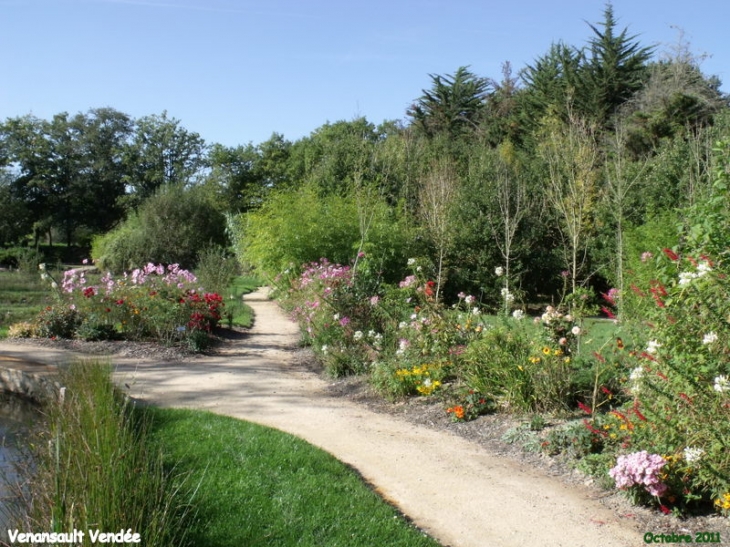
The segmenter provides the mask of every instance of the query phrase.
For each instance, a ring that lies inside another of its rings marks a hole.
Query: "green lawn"
[[[18,322],[31,320],[46,306],[52,303],[52,295],[49,287],[43,284],[38,274],[26,274],[15,271],[2,271],[0,275],[0,338],[6,337],[10,325]]]
[[[249,306],[242,302],[242,296],[256,290],[262,283],[258,278],[250,276],[237,276],[229,286],[223,295],[226,305],[222,325],[228,327],[239,327],[250,328],[253,324],[254,318],[253,311]]]
[[[357,473],[325,452],[293,436],[254,424],[201,411],[148,408],[151,418],[151,436],[160,446],[168,463],[179,473],[186,475],[186,485],[198,488],[192,502],[197,514],[188,536],[193,544],[211,547],[270,546],[387,547],[435,547],[439,544],[408,523],[399,513],[365,485]]]

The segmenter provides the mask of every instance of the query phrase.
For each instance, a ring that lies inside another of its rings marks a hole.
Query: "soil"
[[[446,546],[618,546],[625,547],[645,544],[644,534],[689,534],[694,542],[696,533],[709,532],[721,535],[722,543],[730,542],[730,520],[713,514],[681,519],[652,510],[633,506],[618,492],[607,490],[574,469],[566,459],[524,451],[520,445],[503,442],[504,433],[521,423],[519,418],[504,414],[484,415],[471,422],[453,423],[445,412],[443,404],[434,398],[418,398],[392,403],[377,396],[363,378],[332,379],[324,375],[309,349],[298,347],[298,329],[261,290],[245,298],[255,311],[256,323],[250,331],[228,331],[211,353],[201,355],[155,345],[119,342],[42,341],[0,343],[0,353],[27,345],[29,353],[39,357],[42,349],[110,356],[117,367],[117,378],[133,397],[156,404],[205,409],[274,427],[295,434],[328,451],[357,470],[372,487],[402,511],[417,526]]]

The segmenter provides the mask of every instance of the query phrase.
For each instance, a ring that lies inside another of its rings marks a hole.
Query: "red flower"
[[[636,400],[634,401],[633,410],[634,414],[642,421],[647,421],[647,419],[639,410],[639,402],[640,401]]]
[[[94,288],[92,287],[88,287],[83,290],[83,296],[87,298],[89,298],[93,297],[96,293]]]
[[[607,316],[610,319],[615,319],[615,316],[610,309],[609,309],[604,306],[601,309]]]
[[[675,252],[668,248],[664,248],[663,251],[664,253],[670,260],[675,261],[679,260],[679,257]]]
[[[631,288],[633,292],[637,294],[639,296],[644,297],[645,295],[645,293],[634,284],[631,284],[630,288]]]
[[[577,404],[578,404],[579,408],[589,415],[592,414],[592,409],[583,403],[579,401]]]
[[[662,504],[661,503],[659,507],[663,514],[670,514],[671,512],[671,510],[664,505]]]
[[[689,404],[691,405],[693,404],[693,400],[685,393],[679,393],[679,396]]]
[[[426,284],[424,291],[425,295],[431,299],[434,295],[434,290],[433,290],[435,286],[436,285],[434,281],[429,280]]]

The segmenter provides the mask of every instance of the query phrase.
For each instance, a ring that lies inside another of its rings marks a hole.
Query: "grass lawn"
[[[2,271],[0,275],[0,338],[6,338],[9,325],[19,322],[32,320],[45,306],[52,304],[52,296],[48,286],[43,285],[38,274],[26,274],[15,271]]]
[[[210,547],[269,546],[287,546],[370,547],[374,546],[435,547],[439,544],[408,523],[398,512],[367,487],[354,471],[325,452],[293,436],[254,424],[205,412],[175,409],[145,408],[151,415],[151,436],[160,446],[168,463],[178,473],[187,474],[187,488],[198,488],[193,500],[196,515],[188,536],[192,544]]]
[[[234,326],[239,327],[250,328],[253,324],[254,319],[253,315],[253,311],[249,306],[242,302],[243,295],[253,292],[262,284],[258,278],[250,276],[237,276],[229,286],[225,292],[224,296],[226,307],[221,324],[229,328]]]

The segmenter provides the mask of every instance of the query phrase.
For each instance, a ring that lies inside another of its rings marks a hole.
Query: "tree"
[[[422,90],[423,94],[408,110],[407,114],[412,120],[413,127],[419,132],[429,137],[444,135],[450,138],[457,138],[472,132],[477,128],[490,86],[489,80],[477,76],[462,66],[452,75],[429,75],[432,81],[432,86],[430,90]]]
[[[7,120],[2,127],[3,140],[13,180],[10,185],[14,196],[25,205],[33,219],[37,243],[41,232],[50,234],[53,227],[62,230],[67,244],[71,244],[80,228],[84,227],[93,232],[104,231],[116,224],[124,213],[119,201],[124,194],[122,151],[130,134],[131,122],[126,115],[111,109],[98,109],[71,117],[66,113],[56,114],[50,122],[29,116]]]
[[[625,29],[618,34],[612,6],[609,2],[604,11],[604,21],[598,26],[588,24],[594,34],[585,48],[580,49],[560,43],[553,43],[549,52],[524,69],[521,74],[526,90],[522,97],[523,107],[523,123],[534,129],[538,128],[541,120],[547,115],[556,115],[566,123],[571,115],[576,115],[595,124],[600,129],[609,127],[611,118],[622,104],[626,103],[642,86],[647,76],[646,65],[652,54],[652,48],[643,47]]]
[[[626,132],[622,125],[618,125],[614,128],[608,148],[607,160],[605,164],[605,183],[607,207],[615,226],[615,249],[613,255],[615,262],[615,286],[619,291],[619,295],[625,295],[624,273],[625,269],[625,228],[627,211],[630,201],[630,193],[637,187],[646,171],[647,165],[647,160],[633,162],[629,161],[626,149]],[[623,313],[623,300],[618,300],[619,318]]]
[[[205,184],[213,192],[216,202],[221,204],[221,208],[227,212],[238,213],[250,210],[261,198],[261,181],[257,171],[257,164],[260,158],[257,150],[251,143],[245,146],[229,147],[214,143],[209,149],[207,161],[210,169],[205,179]]]
[[[427,237],[434,245],[437,256],[437,280],[435,298],[438,301],[446,276],[445,257],[450,249],[453,238],[451,214],[454,203],[459,191],[459,181],[453,166],[446,159],[435,163],[422,180],[419,196],[420,211],[427,233]]]
[[[571,116],[568,125],[552,118],[545,125],[542,142],[539,152],[547,165],[548,173],[546,188],[546,196],[549,204],[553,207],[559,218],[561,232],[566,242],[566,258],[573,294],[576,290],[578,278],[587,257],[588,241],[592,227],[591,216],[597,195],[596,169],[598,164],[598,151],[594,128],[578,118]]]
[[[197,133],[191,132],[181,127],[179,120],[167,118],[167,113],[163,111],[162,115],[152,115],[137,119],[133,138],[125,151],[126,184],[131,193],[131,201],[134,206],[156,192],[160,187],[170,184],[191,184],[200,173],[205,164],[206,145],[204,141]]]
[[[612,5],[608,3],[605,8],[602,28],[589,24],[594,34],[588,45],[590,54],[584,72],[589,84],[582,113],[600,125],[605,126],[611,117],[617,113],[619,107],[629,100],[642,88],[648,75],[647,64],[653,54],[653,48],[641,46],[634,35],[628,35],[628,29],[624,28],[620,33],[616,34],[616,22]]]
[[[512,264],[514,259],[518,231],[528,212],[540,217],[542,195],[531,190],[529,180],[520,167],[513,145],[507,140],[495,150],[485,149],[480,158],[483,163],[481,176],[485,178],[482,190],[491,196],[493,202],[485,214],[492,237],[501,255],[503,267],[503,289],[510,292],[510,283],[512,279]]]

